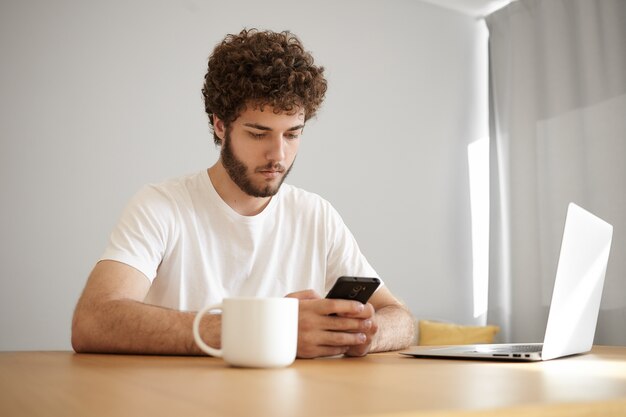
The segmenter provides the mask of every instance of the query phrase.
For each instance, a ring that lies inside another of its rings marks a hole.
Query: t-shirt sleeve
[[[145,186],[133,197],[123,211],[121,217],[111,233],[108,244],[100,260],[115,260],[126,264],[140,271],[152,282],[156,276],[158,266],[163,258],[168,238],[171,233],[172,214],[174,207],[170,198],[160,191],[151,186]]]
[[[327,266],[325,287],[326,293],[340,276],[350,276],[373,277],[380,278],[378,274],[369,263],[361,251],[357,242],[339,214],[333,207],[329,205],[327,228],[328,249],[327,260]]]

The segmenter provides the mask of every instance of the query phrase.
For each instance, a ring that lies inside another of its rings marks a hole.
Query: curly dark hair
[[[209,58],[207,71],[202,91],[204,98],[205,110],[209,117],[210,124],[213,129],[213,113],[223,121],[227,127],[250,105],[260,109],[269,104],[276,112],[294,112],[301,108],[305,110],[305,121],[314,116],[324,98],[327,87],[327,83],[323,75],[324,67],[314,65],[313,56],[304,49],[299,39],[289,31],[278,32],[244,29],[237,35],[230,34],[217,46]],[[213,133],[215,144],[220,146],[221,140]]]

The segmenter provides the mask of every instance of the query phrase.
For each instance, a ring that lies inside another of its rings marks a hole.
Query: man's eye
[[[248,132],[251,137],[255,139],[261,139],[265,137],[265,133],[260,133]]]
[[[298,139],[300,135],[296,133],[288,133],[284,136],[288,139]]]

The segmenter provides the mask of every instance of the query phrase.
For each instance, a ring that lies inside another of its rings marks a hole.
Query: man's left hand
[[[376,319],[375,309],[371,304],[367,303],[361,313],[350,315],[339,315],[342,317],[365,319],[370,326],[360,332],[366,335],[366,339],[362,344],[353,346],[348,349],[345,354],[347,356],[359,357],[367,355],[370,350],[372,343],[374,337],[378,331],[378,327]]]

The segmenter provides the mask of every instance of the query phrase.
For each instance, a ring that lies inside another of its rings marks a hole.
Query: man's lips
[[[270,170],[265,169],[257,171],[266,178],[269,179],[277,178],[283,174],[284,170]]]

